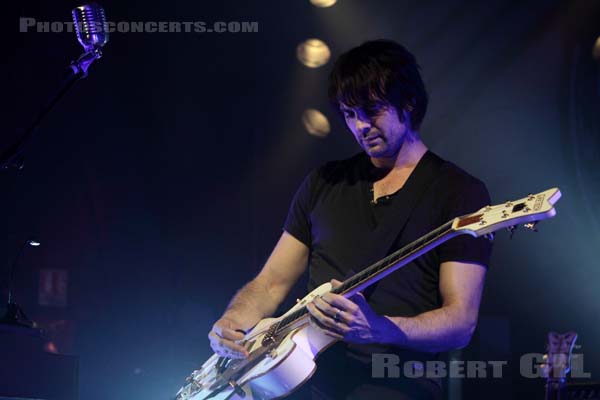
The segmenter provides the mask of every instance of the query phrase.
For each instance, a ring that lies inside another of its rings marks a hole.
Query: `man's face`
[[[348,107],[344,103],[340,103],[340,109],[344,116],[346,124],[353,134],[358,143],[369,156],[374,158],[387,157],[396,157],[406,138],[408,131],[408,124],[400,121],[396,108],[389,105],[382,105],[368,112],[360,107]],[[403,118],[404,121],[408,121],[408,118]]]

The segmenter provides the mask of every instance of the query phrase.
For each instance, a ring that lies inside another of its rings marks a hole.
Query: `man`
[[[428,97],[414,56],[403,47],[392,41],[379,40],[365,43],[338,57],[330,77],[329,95],[363,152],[347,160],[331,162],[309,174],[295,195],[280,239],[261,272],[235,295],[225,313],[213,326],[208,338],[215,352],[226,357],[246,357],[247,351],[235,342],[261,319],[272,315],[309,264],[309,290],[331,279],[334,286],[363,268],[457,216],[474,211],[490,203],[487,190],[481,182],[430,152],[420,138],[419,128],[426,112]],[[445,243],[385,278],[372,287],[348,299],[332,293],[326,294],[308,306],[312,323],[341,342],[318,357],[316,373],[298,398],[341,399],[415,399],[440,398],[439,382],[426,378],[371,378],[370,362],[372,353],[391,353],[399,355],[401,361],[426,361],[436,357],[436,353],[467,346],[475,327],[491,246],[486,240],[460,236]]]

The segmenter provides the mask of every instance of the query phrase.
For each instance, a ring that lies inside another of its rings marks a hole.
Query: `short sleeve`
[[[492,247],[492,243],[483,237],[475,238],[469,235],[460,235],[444,243],[437,248],[440,263],[447,261],[452,261],[474,263],[489,267]],[[444,221],[448,221],[456,217],[472,213],[485,206],[490,204],[490,197],[486,187],[482,182],[472,178],[468,182],[457,184],[453,191],[453,194],[448,197],[442,209],[442,215]]]
[[[311,231],[310,211],[318,174],[318,170],[314,170],[306,177],[296,192],[291,203],[284,225],[283,229],[310,248],[312,240]]]

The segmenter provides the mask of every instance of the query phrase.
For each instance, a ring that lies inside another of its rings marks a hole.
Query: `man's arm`
[[[243,347],[234,342],[241,339],[245,336],[239,330],[245,331],[251,328],[262,319],[273,314],[306,268],[308,260],[309,250],[307,246],[288,233],[284,231],[281,237],[260,273],[251,281],[241,288],[233,298],[223,315],[214,325],[208,336],[214,351],[223,356],[239,358],[248,355]]]
[[[328,293],[317,299],[308,307],[316,323],[327,335],[353,343],[385,343],[426,352],[439,352],[466,346],[469,342],[476,325],[486,270],[482,265],[458,262],[445,262],[440,265],[439,289],[443,302],[442,307],[413,317],[381,316],[374,312],[361,294],[348,299],[332,293]]]
[[[397,345],[421,351],[434,352],[440,352],[467,346],[476,327],[482,291],[486,272],[486,268],[482,265],[457,262],[445,262],[440,265],[440,276],[439,287],[443,302],[442,307],[411,318],[401,317],[387,317],[398,328],[391,342]]]

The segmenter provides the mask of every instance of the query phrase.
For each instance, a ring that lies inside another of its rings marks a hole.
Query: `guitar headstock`
[[[548,332],[548,338],[547,353],[545,357],[542,370],[544,375],[549,379],[564,379],[570,371],[570,362],[573,348],[574,348],[577,337],[577,333],[573,331],[570,331],[563,334],[552,332]]]
[[[518,225],[523,224],[528,228],[533,230],[537,222],[541,220],[553,217],[557,213],[553,206],[561,198],[561,191],[557,188],[552,188],[537,194],[531,194],[521,199],[506,202],[506,203],[493,206],[487,206],[474,213],[457,218],[453,221],[452,228],[454,230],[470,234],[476,237],[490,235],[495,231],[504,228],[508,228],[511,232]]]

